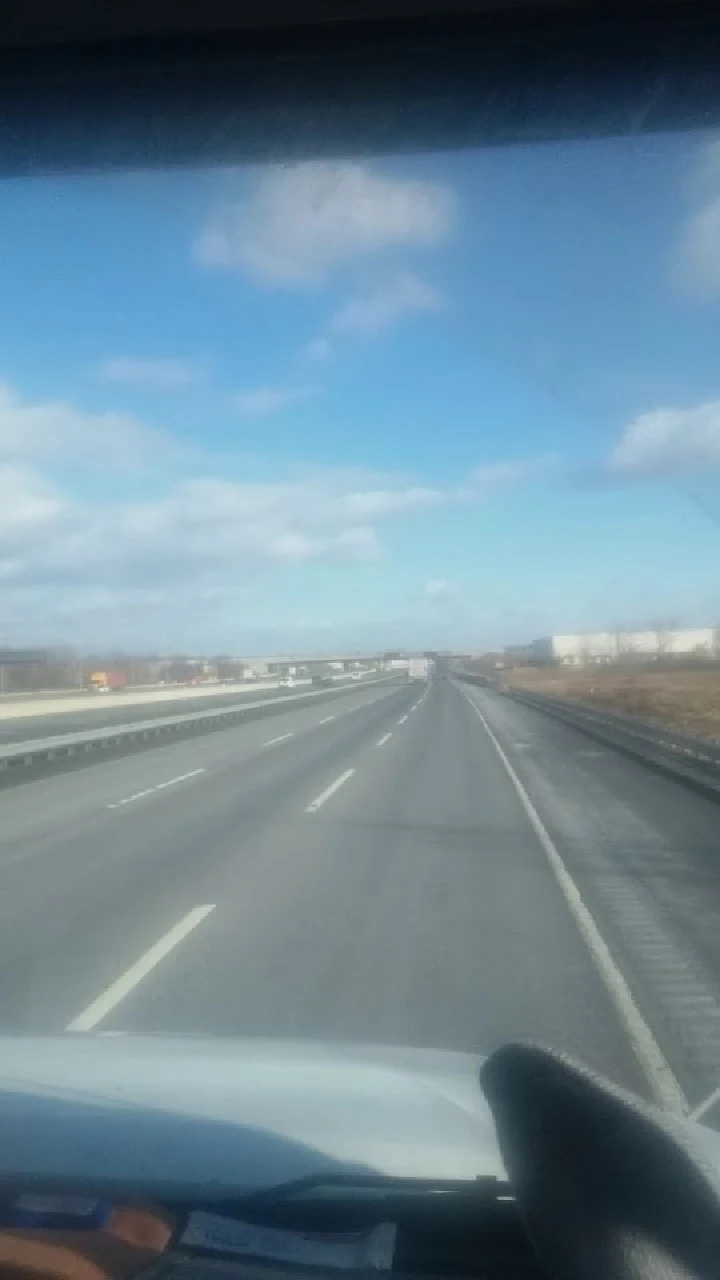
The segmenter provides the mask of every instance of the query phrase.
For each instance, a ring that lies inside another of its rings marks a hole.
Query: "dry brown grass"
[[[521,668],[495,673],[502,682],[511,687],[552,694],[569,699],[574,699],[675,726],[688,733],[709,739],[720,740],[720,665],[696,670],[619,672],[610,667],[579,670],[563,668]]]

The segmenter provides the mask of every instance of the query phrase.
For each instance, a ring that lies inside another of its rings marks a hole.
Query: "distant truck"
[[[331,687],[334,683],[332,676],[325,672],[313,672],[311,676],[311,687]]]
[[[216,667],[216,674],[219,682],[225,684],[230,684],[240,682],[249,678],[250,673],[250,669],[245,667],[243,663],[230,660],[222,660],[217,662]]]
[[[124,672],[117,670],[94,671],[90,676],[90,685],[97,693],[107,693],[123,691],[127,686],[127,677]]]
[[[171,684],[198,685],[204,683],[204,672],[201,664],[187,661],[177,661],[169,663],[165,673],[166,683]]]
[[[431,668],[431,660],[424,657],[422,658],[410,658],[408,666],[408,678],[412,681],[428,681],[430,676]]]

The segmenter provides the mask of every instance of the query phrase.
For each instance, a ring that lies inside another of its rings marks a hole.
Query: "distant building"
[[[533,657],[533,646],[526,644],[514,644],[503,647],[503,657],[517,661],[527,661]]]
[[[720,659],[720,629],[706,628],[680,629],[659,629],[653,630],[631,631],[605,631],[547,636],[533,641],[530,650],[532,660],[551,661],[571,665],[617,661],[635,656],[650,658],[690,656]]]

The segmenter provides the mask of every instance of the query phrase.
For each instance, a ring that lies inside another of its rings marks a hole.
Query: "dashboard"
[[[110,1280],[152,1280],[163,1277],[251,1280],[288,1280],[302,1276],[337,1280],[354,1275],[374,1275],[454,1277],[522,1277],[531,1280],[542,1275],[512,1196],[496,1197],[470,1190],[434,1196],[429,1206],[427,1194],[402,1196],[391,1205],[381,1197],[313,1199],[288,1202],[252,1216],[255,1220],[240,1219],[226,1206],[120,1204],[111,1207],[92,1196],[40,1196],[24,1193],[13,1201],[24,1206],[22,1214],[5,1205],[5,1224],[0,1229],[0,1273],[21,1280],[67,1280],[76,1277]]]

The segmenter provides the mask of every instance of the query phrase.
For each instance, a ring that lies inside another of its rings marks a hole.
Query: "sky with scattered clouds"
[[[255,653],[409,646],[483,650],[557,631],[653,623],[720,624],[720,140],[685,135],[250,168],[5,181],[0,189],[3,347],[0,362],[0,644],[69,644],[130,650]]]

